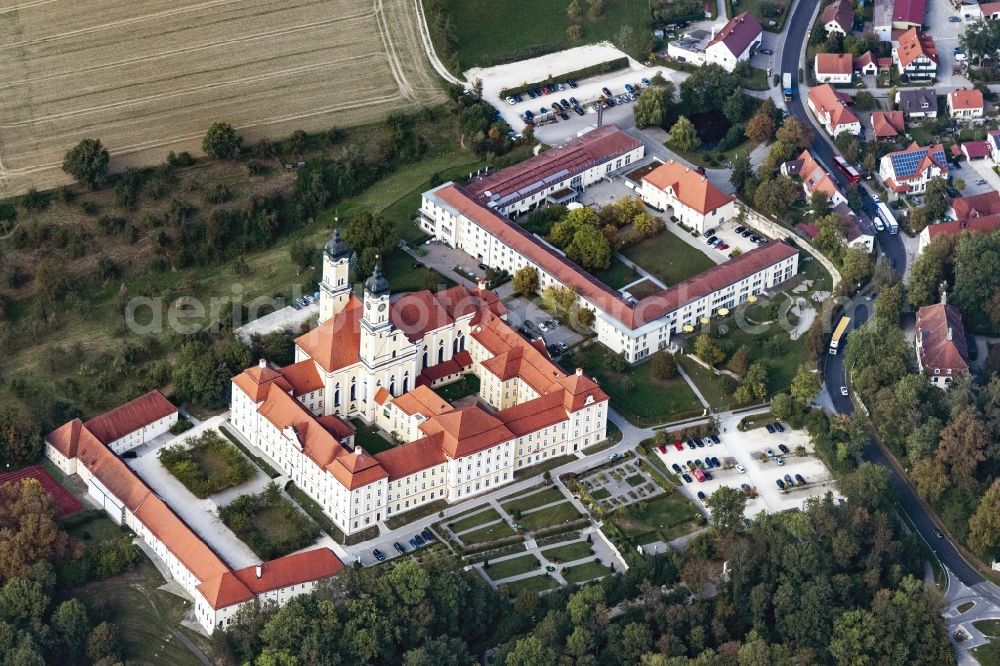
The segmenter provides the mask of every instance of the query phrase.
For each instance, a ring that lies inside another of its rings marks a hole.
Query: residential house
[[[946,296],[942,296],[942,303],[925,306],[919,309],[916,314],[915,343],[918,369],[927,376],[931,384],[939,388],[946,389],[959,377],[966,376],[970,373],[969,356],[961,314],[956,307],[947,303]]]
[[[893,33],[897,33],[913,28],[919,28],[923,23],[926,7],[926,0],[874,0],[873,13],[874,30],[880,41],[887,42],[895,41]]]
[[[853,68],[856,75],[867,76],[877,76],[879,69],[878,59],[871,51],[867,51],[860,56],[853,59]]]
[[[1000,2],[990,2],[988,3],[982,3],[979,7],[982,17],[989,20],[1000,20]]]
[[[870,120],[875,138],[878,139],[892,139],[904,131],[905,127],[904,114],[900,111],[873,111]]]
[[[1000,214],[1000,193],[991,190],[977,195],[954,198],[946,215],[954,220],[962,221],[987,217]]]
[[[814,68],[815,78],[818,83],[843,84],[851,83],[853,76],[853,57],[849,54],[825,53],[818,53],[815,57]]]
[[[904,113],[907,119],[914,118],[936,118],[938,113],[938,103],[936,91],[932,88],[907,88],[897,90],[895,101],[900,111]]]
[[[832,208],[846,203],[847,199],[839,189],[830,174],[821,167],[808,150],[804,150],[795,161],[801,163],[797,170],[797,174],[801,179],[804,193],[807,198],[817,191],[821,191],[827,195]]]
[[[922,33],[914,26],[900,34],[897,42],[893,49],[893,59],[901,76],[905,76],[910,81],[931,81],[935,78],[938,62],[936,47],[931,36]]]
[[[964,233],[992,233],[1000,229],[1000,212],[986,215],[928,225],[919,233],[918,255],[938,236],[959,236]]]
[[[840,34],[845,36],[851,32],[854,21],[854,7],[853,0],[836,0],[822,9],[821,20],[827,35],[834,34]]]
[[[914,143],[906,149],[890,153],[881,157],[879,175],[889,189],[897,195],[912,195],[924,192],[928,183],[932,178],[941,177],[948,178],[949,168],[943,146],[939,144],[934,146],[922,147]]]
[[[990,142],[987,140],[978,140],[976,141],[969,141],[961,143],[960,152],[968,161],[984,159],[990,156]]]
[[[836,137],[845,132],[857,135],[861,134],[861,127],[859,119],[849,107],[853,100],[848,94],[839,93],[830,83],[810,88],[807,101],[808,106],[819,122],[831,136]]]
[[[743,12],[730,20],[723,27],[708,43],[705,49],[706,64],[717,64],[721,66],[727,71],[732,72],[740,61],[748,61],[753,54],[761,45],[763,28],[755,17],[749,12]]]
[[[707,177],[677,162],[671,160],[662,164],[642,178],[639,194],[645,203],[676,218],[682,223],[700,232],[718,226],[728,219],[732,219],[737,214],[735,199],[719,190]]]
[[[967,120],[982,119],[984,112],[984,96],[980,90],[972,88],[961,88],[949,92],[947,96],[947,104],[951,118],[959,120]]]
[[[841,219],[844,225],[844,242],[847,247],[860,247],[870,254],[874,249],[874,235],[861,224],[856,215],[844,202],[832,209]],[[819,231],[813,223],[802,223],[794,227],[798,232],[810,241],[814,241]]]

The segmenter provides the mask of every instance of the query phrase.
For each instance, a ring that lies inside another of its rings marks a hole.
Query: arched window
[[[339,383],[335,385],[334,400],[334,406],[337,407],[340,405],[340,385]]]
[[[459,350],[459,340],[457,337],[453,342],[453,355],[457,354]]]
[[[428,366],[428,359],[429,359],[427,346],[425,345],[423,349],[422,362],[422,367],[425,368]]]
[[[439,342],[438,357],[438,363],[444,363],[444,344],[443,340]]]
[[[394,396],[396,395],[395,386],[395,378],[394,376],[390,378],[389,389],[389,393]]]
[[[462,332],[459,332],[458,337],[458,349],[461,351],[465,349],[465,340],[464,336]]]
[[[350,394],[350,400],[354,402],[357,398],[357,392],[356,381],[353,377],[351,381]]]
[[[409,377],[408,376],[408,372],[406,372],[403,378],[402,385],[402,393],[407,393],[409,389],[408,388]]]

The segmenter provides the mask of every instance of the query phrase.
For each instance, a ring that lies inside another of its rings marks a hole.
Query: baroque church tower
[[[351,292],[351,286],[349,276],[350,249],[341,237],[338,229],[334,229],[333,233],[324,250],[323,257],[323,273],[320,285],[320,306],[319,323],[323,323],[342,311],[346,306],[349,300]]]

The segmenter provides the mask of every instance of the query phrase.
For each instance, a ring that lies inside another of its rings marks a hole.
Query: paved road
[[[804,2],[800,0],[794,7],[787,23],[785,40],[781,43],[780,64],[780,73],[789,72],[797,80],[800,63],[804,61],[804,52],[805,44],[815,12],[818,11],[818,3]],[[788,112],[807,125],[813,127],[814,137],[810,147],[810,151],[837,183],[842,190],[846,190],[848,185],[846,178],[834,167],[833,157],[838,153],[822,128],[814,124],[812,119],[803,102],[803,96],[808,93],[808,87],[800,85],[791,101],[785,103]],[[885,232],[877,232],[876,235],[881,252],[890,259],[900,272],[906,264],[906,253],[901,239]],[[870,217],[873,212],[869,193],[863,185],[861,191],[869,196],[863,196],[866,206],[866,214]]]

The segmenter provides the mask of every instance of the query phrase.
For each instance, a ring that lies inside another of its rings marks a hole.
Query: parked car
[[[566,87],[563,83],[557,83],[556,85],[556,89],[559,91],[564,91]]]
[[[562,106],[557,102],[552,102],[552,107],[553,111],[557,113],[561,111],[562,110]]]
[[[678,441],[680,440],[674,442],[673,447],[678,451],[683,451],[684,446],[682,441]]]
[[[709,436],[709,437],[712,441],[715,444],[720,444],[721,440],[720,440],[719,436],[714,434]]]
[[[741,488],[745,493],[749,493],[752,489],[752,488],[749,484],[745,483],[743,483],[742,485],[741,483]]]
[[[716,236],[715,237],[714,235],[707,238],[706,242],[708,245],[712,245],[719,240]]]
[[[721,463],[718,457],[713,456],[711,459],[714,467],[719,468],[721,468]]]
[[[779,432],[784,432],[785,430],[784,426],[779,422],[774,422],[773,425],[775,429]]]
[[[790,486],[794,486],[794,481],[789,473],[784,476],[785,483]]]
[[[741,474],[747,473],[745,467],[738,463],[735,466],[736,470]]]
[[[693,483],[691,476],[685,473],[681,475],[684,482],[689,483]]]
[[[542,106],[539,111],[540,115],[544,115],[549,112],[549,108]]]
[[[545,95],[547,95],[551,93],[550,87],[544,86],[542,88],[542,93]]]
[[[660,453],[665,455],[667,451],[665,445],[662,445],[662,444],[657,447]]]
[[[568,81],[568,85],[572,88],[574,89],[578,87],[578,82],[574,79],[569,79]]]
[[[506,100],[508,104],[512,105],[516,104],[516,101],[513,96],[508,96],[504,99]]]
[[[702,501],[705,501],[706,497],[705,493],[702,491],[698,491],[697,494],[698,499]]]
[[[609,88],[603,86],[602,91],[602,92],[605,96],[609,98],[613,97],[612,93]]]
[[[697,448],[695,442],[694,444],[694,440],[689,440],[687,443],[688,447],[693,450]]]
[[[955,15],[952,15],[948,17],[948,21],[953,23],[957,23],[961,22],[961,18],[960,17]]]
[[[742,234],[745,230],[746,232],[746,228],[742,226],[737,226],[734,231],[739,234]]]
[[[779,456],[778,455],[775,459],[775,460],[779,466],[783,466],[785,464],[784,461],[783,457]]]
[[[693,440],[698,448],[702,448],[705,446],[703,440],[695,438],[697,439]]]
[[[795,481],[801,485],[805,485],[806,482],[804,478],[801,474],[795,474]]]
[[[776,483],[780,490],[784,490],[785,489],[785,485],[783,481],[780,479],[776,479]]]
[[[769,447],[764,449],[764,451],[767,456],[773,458],[775,455],[774,451],[770,448]]]
[[[626,91],[631,94],[635,94],[635,87],[628,83],[626,83],[625,86]]]
[[[976,182],[977,185],[984,185],[987,183],[986,179],[982,178],[978,178]]]
[[[773,433],[775,432],[774,428],[772,424],[767,424],[765,427],[768,433]]]
[[[709,238],[715,235],[715,228],[711,228],[704,231],[702,235],[706,238]]]
[[[723,251],[728,250],[730,246],[726,243],[723,242],[723,243],[716,244],[715,249],[719,251]]]
[[[675,473],[680,474],[682,473],[681,467],[676,463],[673,463],[671,468],[672,468]]]
[[[564,120],[569,120],[570,118],[568,114],[564,111],[559,113],[560,118]]]
[[[847,386],[841,386],[840,392],[841,391],[841,396],[848,396],[849,394]]]
[[[706,471],[703,475],[705,480],[711,481],[713,478],[712,474]]]
[[[418,546],[423,546],[425,542],[423,538],[420,534],[418,534],[414,536],[414,540],[415,540]]]
[[[569,345],[565,342],[560,342],[556,343],[556,345],[560,353],[564,353],[569,350]]]
[[[133,459],[137,458],[137,452],[133,450],[129,450],[122,453],[120,457],[124,459]]]
[[[374,549],[373,551],[373,555],[376,559],[378,561],[384,561],[385,559],[385,554],[381,551],[378,549]]]
[[[647,87],[651,85],[651,81],[648,77],[643,77],[641,80],[642,85]]]
[[[415,550],[419,547],[417,543],[415,538],[411,538],[408,542],[411,548],[411,549]]]
[[[529,120],[533,118],[534,117],[534,113],[532,111],[528,110],[524,112],[524,116]]]
[[[535,93],[533,89],[528,89],[527,93],[530,99],[534,99],[538,96]]]
[[[431,542],[435,540],[435,536],[429,527],[424,529],[421,533],[423,537],[426,542]]]
[[[781,452],[785,454],[787,454],[791,451],[789,449],[786,445],[782,444],[779,444],[778,447]]]
[[[756,51],[759,53],[763,55],[767,55],[769,56],[773,55],[773,51],[771,49],[763,48]]]
[[[393,547],[401,554],[405,553],[406,551],[405,547],[401,544],[398,542],[393,542]]]
[[[700,458],[698,458],[694,460],[695,466],[698,468],[704,468],[705,466],[703,462]]]
[[[579,106],[574,106],[576,107],[573,107],[574,112],[581,116],[585,115],[585,111]]]

